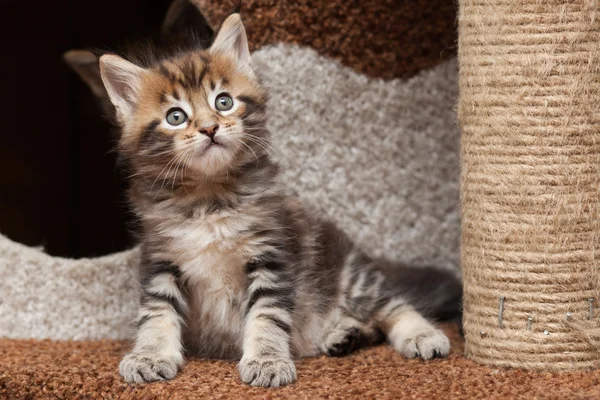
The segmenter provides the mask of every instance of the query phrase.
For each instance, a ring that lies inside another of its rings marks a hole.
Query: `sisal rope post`
[[[467,357],[480,363],[499,366],[557,370],[596,368],[600,366],[600,69],[600,13],[598,0],[459,0],[459,46],[460,82],[459,119],[462,131],[461,160],[462,244],[461,253],[464,283],[464,325]]]

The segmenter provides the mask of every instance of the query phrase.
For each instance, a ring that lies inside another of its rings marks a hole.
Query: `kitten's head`
[[[173,57],[161,60],[146,67],[139,66],[115,55],[105,55],[100,58],[101,76],[110,99],[116,109],[117,118],[122,128],[120,151],[131,163],[138,173],[165,180],[196,177],[212,178],[226,175],[266,153],[266,138],[264,106],[267,96],[251,66],[246,33],[239,14],[233,14],[225,20],[210,49],[185,52]]]

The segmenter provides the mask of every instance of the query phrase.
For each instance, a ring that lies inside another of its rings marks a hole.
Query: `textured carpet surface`
[[[445,0],[366,0],[344,1],[320,0],[243,0],[242,5],[242,15],[247,27],[250,44],[253,50],[268,44],[283,42],[298,44],[316,49],[319,53],[338,60],[364,74],[381,78],[409,77],[424,69],[429,69],[455,54],[456,28],[456,2]],[[191,0],[201,8],[213,26],[218,27],[240,0]]]
[[[458,198],[459,136],[454,105],[457,94],[457,62],[453,59],[407,80],[396,79],[392,80],[371,79],[318,54],[314,50],[288,45],[279,45],[254,52],[253,61],[265,75],[272,98],[269,104],[269,127],[273,137],[274,156],[282,166],[282,180],[309,205],[323,210],[369,253],[419,265],[430,264],[450,268],[458,268],[460,221]]]
[[[385,80],[368,77],[310,49],[287,44],[264,47],[253,54],[253,59],[264,75],[271,94],[269,105],[269,127],[273,135],[274,156],[281,162],[285,184],[311,207],[321,210],[330,216],[369,253],[416,264],[427,264],[458,269],[460,220],[458,198],[459,161],[458,156],[459,137],[454,106],[457,93],[457,66],[455,60],[450,60],[408,79]],[[135,250],[96,259],[71,260],[51,257],[39,250],[25,247],[0,236],[0,337],[68,339],[124,339],[130,337],[139,299],[135,276],[138,254]]]
[[[137,249],[94,259],[82,259],[76,260],[49,256],[40,249],[27,247],[0,235],[0,337],[21,338],[81,339],[122,338],[129,338],[133,330],[132,322],[136,312],[139,295],[136,273],[139,262],[139,253]]]
[[[37,398],[70,398],[171,399],[202,398],[263,399],[314,399],[318,398],[341,399],[359,398],[366,399],[432,399],[436,398],[469,399],[479,398],[492,399],[600,399],[600,372],[553,373],[490,368],[473,363],[462,356],[462,344],[455,329],[446,327],[453,341],[453,349],[449,358],[427,362],[404,359],[387,346],[366,349],[345,358],[319,357],[298,362],[298,380],[295,384],[279,389],[250,388],[239,382],[235,363],[219,361],[190,360],[174,381],[136,386],[125,385],[118,374],[117,367],[121,357],[128,347],[128,343],[123,341],[70,341],[64,342],[0,339],[0,398],[10,399]]]

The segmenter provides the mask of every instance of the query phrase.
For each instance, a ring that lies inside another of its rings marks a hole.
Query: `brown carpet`
[[[265,45],[280,42],[293,43],[311,47],[323,55],[334,58],[366,75],[385,78],[408,77],[436,65],[455,54],[456,30],[456,5],[454,1],[442,0],[360,0],[356,1],[326,0],[243,0],[242,13],[246,26],[252,51]],[[218,27],[223,19],[232,11],[239,0],[191,0],[199,5],[212,25]]]
[[[190,360],[175,380],[138,386],[124,384],[117,372],[118,361],[128,347],[128,343],[121,341],[62,342],[0,339],[0,399],[83,398],[160,399],[207,398],[264,399],[311,399],[322,398],[335,399],[362,398],[403,399],[464,398],[509,399],[513,398],[594,399],[600,398],[600,372],[551,373],[500,369],[485,367],[465,359],[462,355],[462,344],[454,327],[446,327],[454,343],[453,351],[449,358],[426,362],[404,359],[387,346],[367,349],[345,358],[330,358],[324,357],[303,360],[298,363],[298,382],[280,389],[251,388],[239,382],[234,362]]]

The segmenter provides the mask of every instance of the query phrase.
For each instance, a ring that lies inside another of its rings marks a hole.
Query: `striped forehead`
[[[173,61],[166,61],[160,64],[157,71],[173,86],[177,86],[184,90],[196,90],[202,88],[205,77],[210,67],[208,60],[204,55],[197,55],[194,57],[188,57]]]
[[[165,103],[169,100],[186,100],[193,102],[210,97],[210,94],[216,90],[225,90],[231,85],[231,80],[236,78],[231,76],[232,72],[228,65],[221,62],[211,62],[211,59],[204,53],[196,54],[180,59],[166,61],[160,64],[156,69],[161,76],[167,81],[167,85],[163,88],[160,99],[161,103]]]

